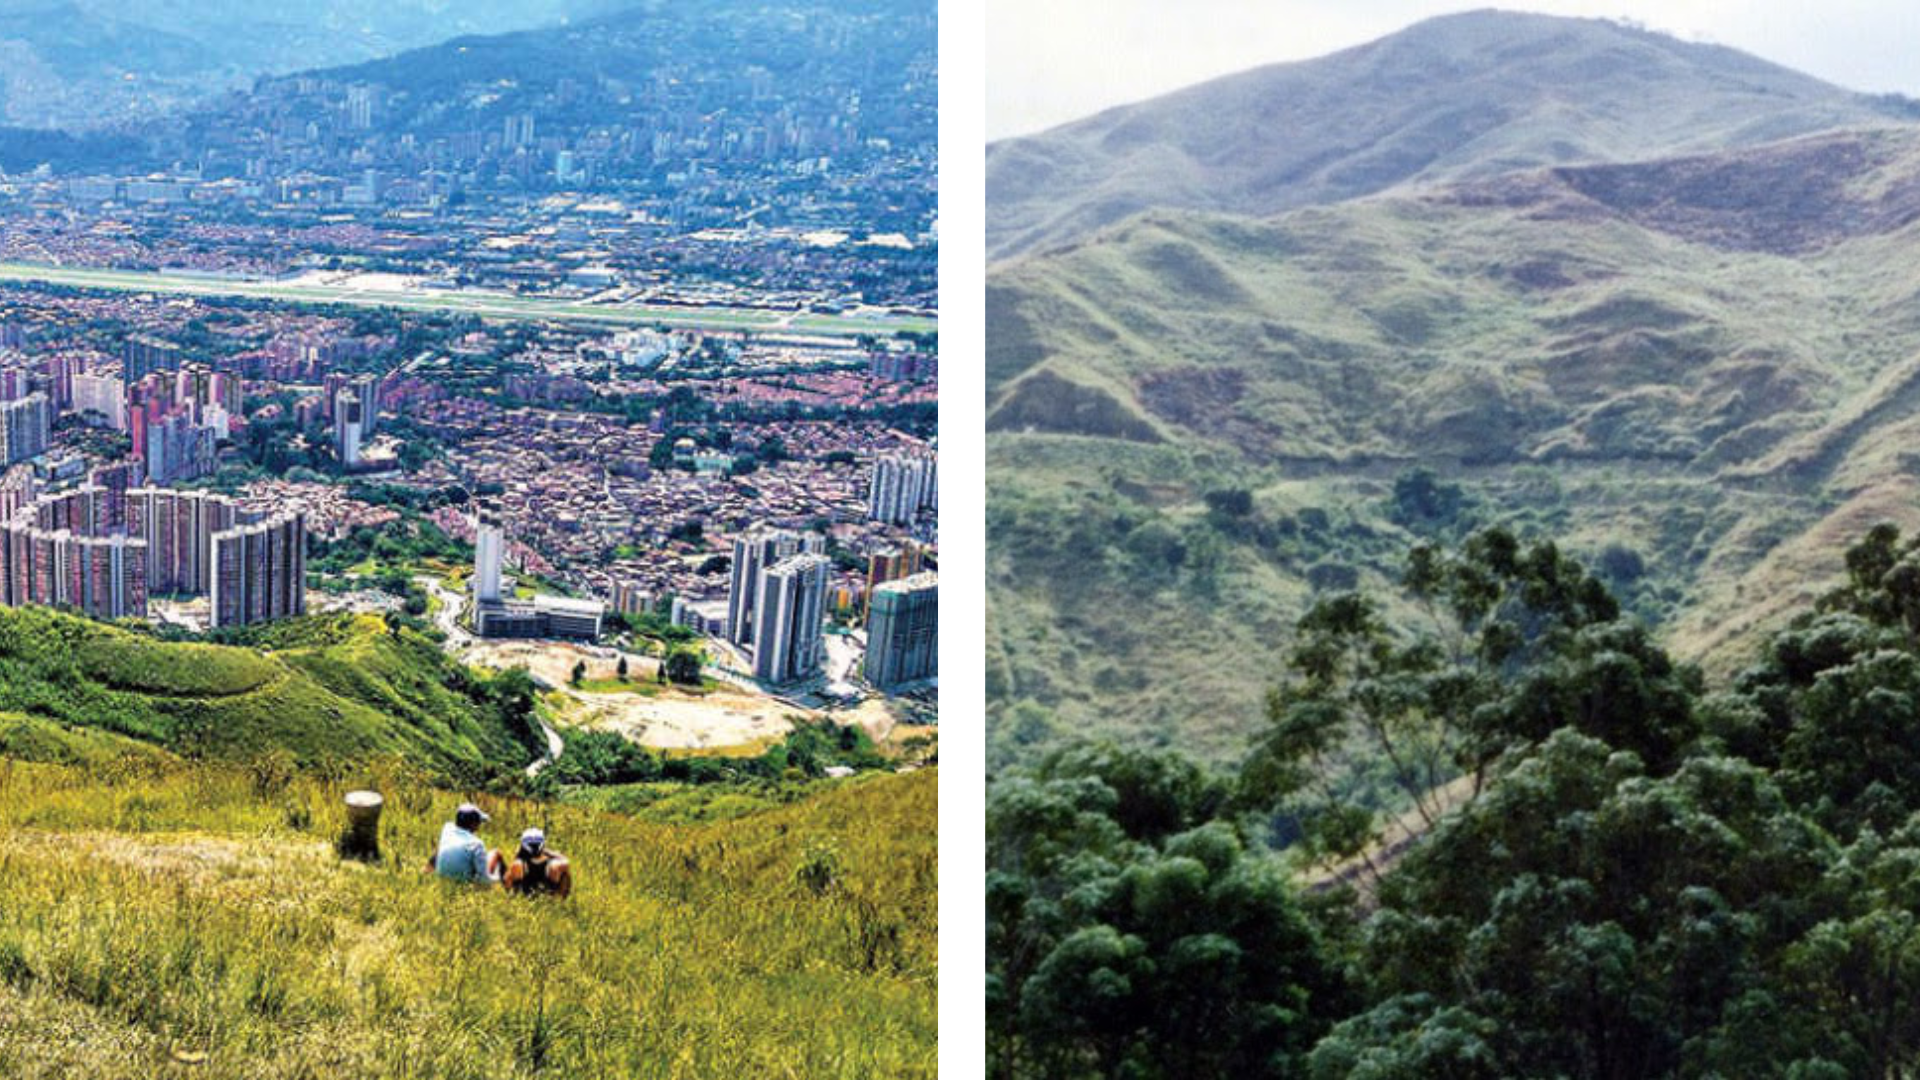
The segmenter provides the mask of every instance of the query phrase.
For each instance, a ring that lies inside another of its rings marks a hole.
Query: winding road
[[[440,607],[435,619],[436,624],[446,635],[444,649],[458,660],[463,650],[475,642],[474,636],[460,625],[460,617],[467,599],[463,593],[447,588],[436,578],[430,575],[416,575],[414,580],[440,601]],[[546,755],[529,764],[525,771],[529,778],[536,777],[564,752],[564,742],[556,730],[542,718],[536,718],[545,736],[548,749]],[[545,682],[535,676],[536,685]]]

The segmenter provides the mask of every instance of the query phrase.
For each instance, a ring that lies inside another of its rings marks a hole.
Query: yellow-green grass
[[[668,758],[684,757],[723,758],[747,758],[756,757],[782,742],[785,736],[779,735],[769,735],[743,743],[730,746],[710,747],[668,747],[655,750],[660,756]]]
[[[663,695],[699,698],[727,688],[727,684],[703,675],[698,685],[679,683],[661,683],[656,678],[631,675],[625,681],[615,677],[583,679],[579,685],[571,688],[579,692],[609,694],[632,693],[651,698]]]
[[[651,678],[636,678],[620,679],[616,677],[583,679],[574,689],[582,692],[595,693],[633,693],[648,697],[658,697],[664,687]]]
[[[712,825],[668,826],[571,806],[478,797],[494,817],[483,833],[496,844],[537,823],[576,864],[577,888],[570,902],[529,902],[443,883],[420,872],[428,844],[460,796],[375,776],[389,799],[380,837],[387,861],[368,866],[339,862],[329,846],[343,824],[340,785],[202,765],[106,764],[80,768],[0,760],[0,1077],[332,1077],[925,1077],[935,1075],[936,773],[852,780],[811,798]]]
[[[82,673],[116,689],[171,696],[226,697],[256,691],[284,675],[271,661],[249,650],[177,643],[163,643],[152,639],[117,634],[99,636],[79,646],[74,652]]]
[[[699,784],[665,781],[569,788],[560,796],[569,804],[630,815],[659,824],[684,824],[718,822],[749,816],[815,796],[824,788],[856,782],[850,779],[823,781],[756,780],[722,784]],[[872,782],[869,777],[857,782]]]

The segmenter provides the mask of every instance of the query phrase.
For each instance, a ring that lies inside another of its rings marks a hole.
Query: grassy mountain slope
[[[442,884],[418,868],[455,796],[390,784],[381,842],[389,861],[366,867],[334,858],[343,788],[306,777],[278,787],[229,769],[206,766],[53,766],[0,761],[0,1061],[7,1077],[148,1077],[186,1069],[205,1077],[395,1076],[436,1077],[934,1076],[935,1070],[935,771],[850,781],[806,801],[715,825],[669,826],[583,809],[507,800],[489,801],[491,841],[539,823],[577,866],[576,894],[566,903],[522,902]]]
[[[1359,197],[1403,185],[1454,181],[1550,165],[1637,160],[1758,145],[1810,133],[1886,122],[1888,106],[1727,48],[1692,43],[1603,21],[1482,11],[1431,19],[1376,42],[1314,60],[1263,67],[1033,135],[988,147],[988,255],[994,261],[1083,239],[1098,228],[1150,208],[1181,208],[1258,215]]]
[[[11,714],[37,722],[20,735],[70,744],[76,757],[99,741],[75,733],[110,736],[193,757],[244,760],[281,750],[300,764],[313,767],[397,756],[444,779],[475,782],[518,769],[537,755],[535,733],[517,730],[475,682],[445,659],[434,644],[408,632],[395,637],[375,618],[315,617],[278,624],[260,632],[264,649],[162,642],[121,629],[38,608],[0,608],[0,716]],[[0,745],[9,737],[0,721]]]
[[[1920,269],[1920,137],[1904,129],[1810,137],[1748,150],[1639,164],[1562,168],[1296,212],[1269,220],[1159,210],[1124,222],[1079,248],[1010,265],[989,279],[989,686],[1006,731],[1012,705],[1026,698],[1054,709],[1063,727],[1101,726],[1227,755],[1241,749],[1289,626],[1316,590],[1393,576],[1408,543],[1434,531],[1501,519],[1564,536],[1579,554],[1614,561],[1638,611],[1666,626],[1673,647],[1720,670],[1744,660],[1752,637],[1837,572],[1843,542],[1879,518],[1915,523],[1920,423]],[[1392,500],[1395,477],[1423,465],[1464,488],[1471,510],[1446,521],[1409,520]],[[1226,511],[1205,497],[1235,488],[1252,494],[1247,509]]]

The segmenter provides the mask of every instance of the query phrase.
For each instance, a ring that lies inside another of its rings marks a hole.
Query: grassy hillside
[[[1573,163],[1632,161],[1758,145],[1811,133],[1888,122],[1903,104],[1871,100],[1724,47],[1699,44],[1599,20],[1482,11],[1433,18],[1377,42],[1314,60],[1264,67],[1134,105],[1119,107],[1042,134],[996,143],[988,148],[988,259],[1001,260],[1083,241],[1105,226],[1150,208],[1174,208],[1261,215],[1411,187]]]
[[[0,1073],[10,1077],[301,1077],[324,1076],[500,1077],[929,1077],[935,1074],[936,771],[848,780],[811,799],[711,825],[669,826],[585,809],[502,799],[487,802],[491,843],[538,823],[577,866],[576,893],[568,903],[522,902],[442,884],[418,867],[457,797],[394,778],[375,781],[388,796],[380,865],[345,864],[332,855],[344,786],[308,777],[286,780],[226,767],[100,760],[86,767],[0,760]]]
[[[69,747],[69,758],[128,741],[191,758],[242,760],[282,752],[300,766],[327,766],[395,756],[444,779],[474,784],[515,771],[537,756],[538,738],[500,697],[495,685],[451,664],[432,642],[406,631],[390,635],[379,619],[338,616],[291,620],[257,632],[260,648],[171,643],[41,608],[0,608],[0,715],[21,718],[13,729],[0,720],[0,745],[28,737]]]
[[[1635,609],[1661,625],[1673,649],[1720,672],[1838,573],[1843,542],[1878,519],[1920,523],[1920,319],[1920,139],[1904,130],[1821,136],[1741,152],[1633,165],[1566,168],[1259,219],[1158,211],[1125,222],[1084,247],[1012,265],[989,279],[989,687],[1004,742],[1017,727],[1043,742],[1050,726],[1037,705],[1061,728],[1100,728],[1231,757],[1243,748],[1291,624],[1314,591],[1387,582],[1416,538],[1498,520],[1553,532],[1589,561],[1608,560]],[[1395,500],[1395,482],[1420,467],[1460,490],[1465,507],[1438,518],[1412,514]],[[1218,504],[1231,491],[1247,493],[1245,508]]]

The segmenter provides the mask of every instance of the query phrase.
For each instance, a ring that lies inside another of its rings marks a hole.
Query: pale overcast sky
[[[1725,44],[1855,90],[1920,94],[1920,0],[1531,0],[1524,4],[1404,0],[987,0],[987,126],[990,139],[1029,133],[1217,76],[1273,62],[1311,58],[1376,39],[1432,15],[1497,6],[1558,15],[1623,18],[1684,38]]]

